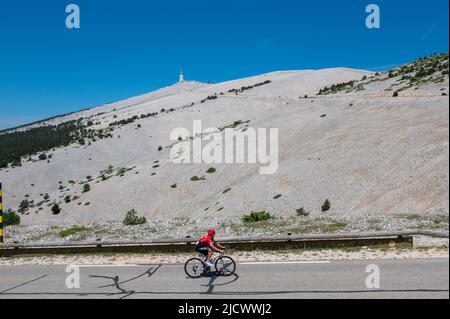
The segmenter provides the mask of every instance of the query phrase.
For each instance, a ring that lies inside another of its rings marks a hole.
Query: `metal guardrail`
[[[394,231],[392,232],[355,233],[320,234],[296,235],[277,236],[255,237],[221,238],[217,239],[222,243],[271,242],[284,242],[306,240],[332,240],[355,239],[369,239],[391,237],[424,236],[439,238],[449,238],[449,232],[421,231]],[[121,246],[125,245],[130,246],[155,245],[160,244],[194,244],[197,240],[189,236],[188,237],[176,239],[162,239],[147,241],[136,242],[126,241],[109,241],[81,242],[76,243],[72,242],[52,244],[18,244],[20,243],[7,244],[3,246],[4,249],[19,248],[46,248],[69,247],[80,247],[93,246],[97,247],[106,246]]]
[[[396,232],[356,233],[334,234],[295,235],[260,237],[223,238],[219,241],[231,248],[244,250],[267,249],[300,248],[350,247],[374,245],[381,245],[391,243],[404,243],[413,244],[413,236],[427,236],[439,238],[449,238],[449,232],[419,231],[400,231]],[[192,238],[187,237],[179,239],[157,240],[138,242],[127,242],[101,241],[89,242],[48,244],[44,245],[28,244],[22,244],[16,243],[5,245],[0,249],[0,256],[52,254],[70,254],[91,253],[114,252],[118,253],[137,252],[186,252],[193,251],[193,244],[197,241]]]
[[[449,239],[449,232],[445,232],[429,231],[419,231],[412,235],[417,236],[425,236],[437,238]]]

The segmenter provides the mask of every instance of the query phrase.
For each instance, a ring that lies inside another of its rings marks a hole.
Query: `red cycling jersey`
[[[206,235],[207,236],[202,237],[199,241],[200,246],[205,247],[209,247],[212,242],[212,240],[210,236]]]

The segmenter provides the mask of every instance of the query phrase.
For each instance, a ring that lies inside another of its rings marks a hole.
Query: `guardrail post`
[[[4,240],[3,235],[3,219],[2,202],[2,185],[0,182],[0,246],[3,245]]]

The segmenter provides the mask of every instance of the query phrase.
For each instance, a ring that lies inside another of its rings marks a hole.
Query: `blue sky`
[[[187,79],[218,82],[277,70],[321,68],[342,66],[374,70],[381,70],[436,52],[447,52],[449,33],[449,0],[351,0],[345,1],[323,0],[308,1],[292,0],[164,1],[130,0],[0,0],[0,129],[19,125],[43,118],[105,103],[147,92],[174,83],[181,67],[185,70]],[[72,2],[78,4],[81,10],[81,30],[70,30],[65,27],[65,7]],[[381,29],[367,29],[365,7],[371,3],[377,3],[381,9]]]

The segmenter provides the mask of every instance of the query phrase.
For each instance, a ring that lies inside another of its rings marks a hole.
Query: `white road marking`
[[[81,268],[94,268],[111,267],[136,267],[139,265],[133,264],[119,264],[115,265],[75,265]]]
[[[284,261],[286,262],[281,261],[279,262],[243,262],[239,264],[242,265],[274,265],[293,264],[329,264],[332,262],[330,261]]]

